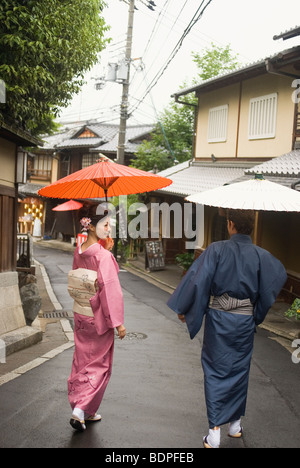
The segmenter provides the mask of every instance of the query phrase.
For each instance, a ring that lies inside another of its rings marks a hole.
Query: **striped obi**
[[[221,296],[216,296],[211,299],[210,308],[231,313],[245,315],[253,315],[253,305],[249,299],[245,299],[241,300],[231,297],[226,293]]]

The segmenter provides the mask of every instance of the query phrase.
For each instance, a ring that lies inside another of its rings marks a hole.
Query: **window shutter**
[[[210,143],[221,142],[225,142],[227,139],[228,115],[228,110],[229,106],[227,105],[217,107],[209,109],[208,133],[208,142]]]
[[[277,107],[277,93],[259,97],[250,100],[249,120],[249,124],[248,135],[249,140],[260,139],[274,138],[276,135]]]

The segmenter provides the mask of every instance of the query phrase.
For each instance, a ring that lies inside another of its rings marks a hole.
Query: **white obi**
[[[75,270],[71,270],[68,274],[68,291],[70,295],[74,300],[73,312],[90,317],[94,317],[90,304],[90,300],[96,293],[95,282],[97,279],[97,271],[81,268]]]

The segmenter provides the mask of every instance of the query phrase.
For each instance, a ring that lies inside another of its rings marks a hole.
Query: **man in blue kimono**
[[[186,322],[192,340],[199,331],[205,315],[205,325],[202,355],[202,363],[205,379],[205,394],[209,424],[209,434],[203,440],[204,448],[220,448],[220,426],[229,422],[229,436],[237,438],[242,437],[241,417],[245,415],[250,367],[253,349],[254,335],[256,326],[263,322],[270,308],[276,299],[287,278],[286,271],[282,264],[267,251],[253,244],[250,235],[254,227],[255,215],[253,211],[239,210],[227,210],[227,224],[230,240],[217,242],[210,245],[193,264],[168,302],[168,306],[177,313],[181,321]]]

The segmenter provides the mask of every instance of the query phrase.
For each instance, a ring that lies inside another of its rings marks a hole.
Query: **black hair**
[[[98,222],[106,217],[107,217],[108,213],[107,211],[104,211],[104,213],[99,215],[97,214],[96,213],[98,205],[90,203],[87,203],[79,210],[78,215],[78,219],[81,220],[81,219],[86,217],[91,219],[91,225],[96,226]]]
[[[228,209],[227,212],[227,220],[232,221],[234,224],[236,229],[239,234],[251,235],[253,231],[255,223],[255,211],[249,210],[240,210]]]

